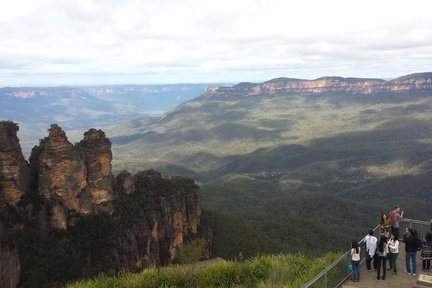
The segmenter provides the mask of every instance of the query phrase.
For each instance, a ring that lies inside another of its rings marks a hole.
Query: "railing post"
[[[327,272],[326,270],[325,276],[325,280],[324,284],[325,282],[325,287],[323,288],[328,288],[327,282],[328,282]]]

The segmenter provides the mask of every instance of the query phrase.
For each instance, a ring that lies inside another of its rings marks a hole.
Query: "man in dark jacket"
[[[416,275],[416,254],[418,250],[420,241],[419,240],[417,236],[417,232],[414,230],[410,228],[409,230],[408,227],[405,231],[404,238],[405,245],[406,259],[406,272],[410,275]],[[410,258],[412,262],[412,269],[411,271],[410,262]]]

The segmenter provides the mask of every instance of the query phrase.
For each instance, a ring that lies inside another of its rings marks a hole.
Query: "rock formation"
[[[1,250],[2,230],[1,220],[8,221],[7,229],[17,229],[10,235],[18,235],[28,224],[32,226],[39,224],[42,233],[49,233],[48,229],[68,229],[83,219],[84,227],[74,226],[75,232],[58,235],[69,249],[75,249],[85,257],[83,263],[87,266],[74,275],[87,275],[96,260],[104,270],[90,273],[113,273],[123,271],[138,271],[150,266],[166,265],[173,262],[177,250],[189,235],[197,233],[201,211],[201,192],[193,180],[181,177],[163,178],[159,172],[152,170],[139,172],[133,175],[126,171],[121,172],[114,180],[111,163],[112,158],[111,143],[102,130],[91,129],[84,133],[84,139],[75,145],[69,142],[65,132],[56,124],[51,125],[48,136],[41,140],[38,146],[33,148],[30,158],[30,164],[23,158],[17,135],[18,125],[9,121],[2,121],[0,125],[0,139],[1,143],[0,156],[0,177],[1,199],[4,203],[0,207],[0,287],[14,287],[18,285],[20,270],[20,260],[16,254],[5,247]],[[71,236],[91,240],[97,228],[94,223],[111,223],[105,227],[101,227],[106,235],[97,237],[107,237],[110,244],[106,246],[103,255],[89,251],[84,252],[70,243],[75,239],[64,240]],[[20,217],[8,217],[9,211],[14,211]],[[90,234],[76,236],[77,231]],[[20,271],[27,276],[31,271]],[[20,251],[20,255],[26,255],[26,251]],[[31,262],[36,257],[29,256]],[[100,214],[96,217],[83,217]],[[70,257],[69,253],[63,257]]]
[[[87,215],[91,213],[111,212],[113,196],[112,187],[111,161],[112,157],[110,141],[106,138],[103,131],[91,129],[84,134],[84,139],[76,147],[70,143],[64,131],[54,123],[49,130],[49,135],[33,148],[30,158],[31,165],[36,172],[38,185],[38,193],[47,201],[50,217],[50,227],[64,229],[72,223],[78,215]]]
[[[92,199],[91,203],[92,205],[91,210],[96,213],[101,212],[111,212],[113,208],[112,206],[113,194],[112,184],[114,179],[112,173],[111,161],[112,161],[111,143],[102,130],[91,129],[84,133],[84,138],[76,147],[80,152],[85,162],[87,173],[87,184]]]
[[[25,193],[28,192],[31,187],[32,180],[30,166],[23,156],[17,135],[19,129],[18,125],[10,121],[0,121],[0,203],[3,201],[11,205],[16,205]]]
[[[118,180],[123,179],[123,183],[134,183],[135,187],[135,197],[145,197],[153,204],[147,210],[146,215],[125,231],[120,239],[118,247],[123,253],[113,253],[116,255],[124,255],[115,259],[117,266],[129,270],[138,270],[143,267],[165,265],[172,263],[176,255],[176,251],[184,242],[184,240],[188,235],[196,233],[201,212],[201,194],[198,187],[192,180],[183,179],[178,181],[186,181],[186,183],[182,183],[180,189],[175,186],[176,179],[170,180],[163,178],[159,172],[152,170],[137,172],[134,176],[124,172],[117,177]],[[158,192],[162,186],[176,193]],[[123,192],[130,195],[130,190],[126,190],[123,185]],[[132,259],[129,255],[133,255]]]

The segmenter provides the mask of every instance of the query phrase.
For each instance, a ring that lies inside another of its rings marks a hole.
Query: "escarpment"
[[[102,130],[91,129],[84,133],[84,139],[75,144],[70,143],[64,131],[54,123],[48,130],[48,135],[33,149],[28,163],[23,157],[17,136],[18,124],[3,120],[0,124],[0,222],[8,233],[10,243],[17,243],[17,253],[3,247],[0,256],[2,267],[0,271],[1,283],[10,283],[8,287],[17,287],[19,273],[21,287],[36,285],[43,287],[52,286],[54,282],[64,282],[101,273],[111,274],[122,271],[138,271],[150,266],[169,265],[175,260],[176,252],[186,239],[197,233],[201,211],[201,192],[193,180],[181,177],[164,178],[159,172],[152,170],[138,172],[134,174],[124,171],[114,177],[111,164],[112,158],[111,143]],[[50,253],[25,247],[49,247]],[[60,279],[51,279],[43,274],[56,276]],[[62,259],[63,267],[56,262],[58,258]],[[19,269],[20,261],[26,264]]]
[[[206,93],[207,97],[218,97],[223,98],[229,96],[248,96],[271,95],[282,93],[287,94],[310,95],[316,95],[328,93],[338,93],[362,95],[368,95],[382,93],[423,93],[432,91],[432,73],[417,73],[398,78],[388,81],[377,79],[355,78],[331,77],[324,77],[313,80],[309,80],[288,78],[277,78],[259,84],[249,83],[241,83],[232,87],[212,87],[208,89]]]
[[[0,121],[0,199],[0,203],[3,201],[11,205],[15,205],[18,203],[25,193],[29,192],[32,182],[31,169],[28,163],[23,156],[17,135],[19,128],[17,124],[10,121]]]

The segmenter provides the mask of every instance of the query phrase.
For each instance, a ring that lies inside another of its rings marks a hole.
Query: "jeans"
[[[359,265],[360,261],[352,261],[353,273],[353,280],[360,280],[360,274]]]
[[[392,234],[393,234],[397,237],[395,238],[399,240],[399,227],[393,227],[392,225],[391,231],[392,229]]]
[[[416,252],[406,252],[406,269],[407,273],[411,273],[416,274]],[[412,262],[412,269],[411,271],[410,262],[410,258]]]
[[[394,273],[397,273],[397,258],[399,253],[390,253],[390,266],[393,270]]]

